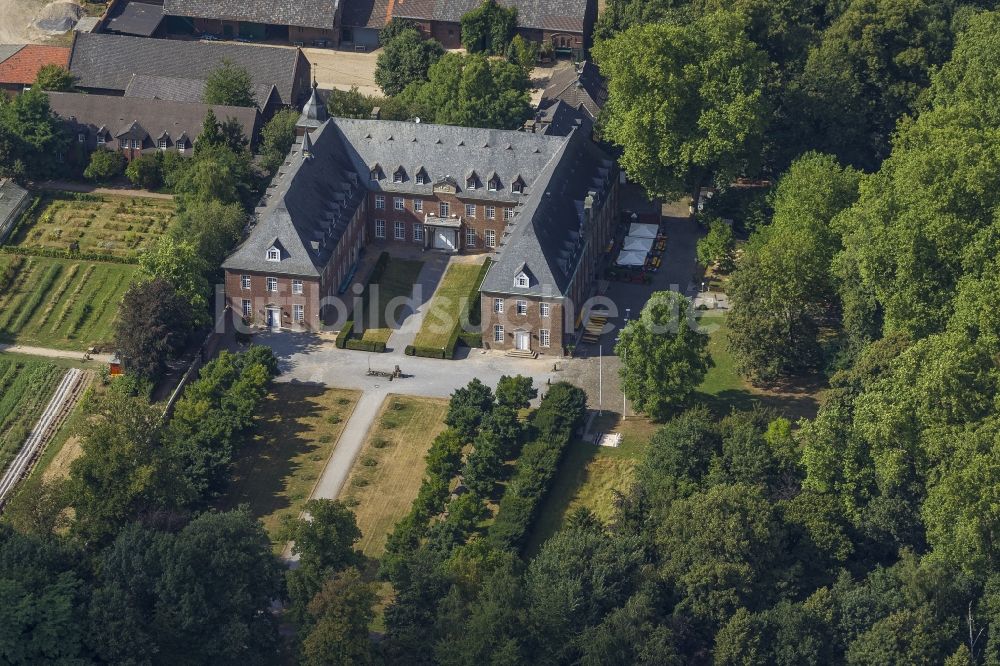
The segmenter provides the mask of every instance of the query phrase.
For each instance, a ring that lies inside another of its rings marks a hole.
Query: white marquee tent
[[[641,266],[645,264],[646,256],[646,251],[623,250],[619,255],[616,263],[620,266]]]
[[[642,237],[628,236],[624,239],[623,248],[624,251],[640,251],[647,254],[652,248],[654,242],[654,238]]]
[[[628,236],[655,239],[659,229],[657,224],[631,223]]]

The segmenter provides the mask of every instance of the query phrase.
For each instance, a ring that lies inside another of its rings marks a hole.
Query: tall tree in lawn
[[[636,409],[659,421],[665,419],[688,400],[705,375],[712,362],[707,350],[708,336],[698,330],[693,320],[690,301],[676,292],[655,292],[647,302],[638,318],[628,323],[621,333],[614,352],[622,359],[620,374],[625,395]]]
[[[428,82],[410,85],[397,99],[415,115],[436,123],[502,129],[518,129],[531,114],[529,79],[521,66],[502,59],[490,59],[481,54],[464,55],[457,53],[447,53],[428,70]]]
[[[400,94],[410,83],[426,81],[429,68],[437,62],[445,52],[443,46],[434,39],[424,39],[416,29],[407,29],[394,36],[389,42],[383,42],[382,50],[377,58],[374,78],[385,94],[391,96]]]
[[[771,225],[758,230],[747,245],[730,282],[729,291],[732,307],[729,317],[729,346],[741,374],[754,380],[771,381],[785,375],[805,373],[818,368],[824,359],[820,343],[821,328],[838,313],[836,282],[832,272],[832,263],[842,244],[835,218],[857,200],[860,176],[854,169],[841,167],[832,156],[810,153],[797,160],[781,178],[773,197],[774,214]]]
[[[171,283],[160,277],[149,281],[133,284],[124,295],[115,326],[115,349],[127,371],[156,382],[164,374],[168,363],[178,357],[188,341],[193,327],[193,319],[190,304],[184,297],[178,294]]]
[[[238,203],[225,204],[218,201],[196,201],[187,205],[169,232],[177,243],[187,242],[193,244],[198,256],[204,259],[205,267],[209,272],[218,267],[239,240],[247,219],[245,212]]]
[[[208,302],[210,286],[205,276],[208,268],[207,263],[190,240],[178,241],[169,235],[161,238],[153,247],[142,254],[139,259],[143,275],[148,279],[160,279],[168,282],[179,296],[186,300],[190,307],[190,316],[195,324],[201,324],[209,321]]]
[[[0,594],[4,601],[0,606],[0,661],[11,664],[54,663],[86,663],[85,626],[81,619],[85,614],[90,591],[83,572],[84,555],[70,547],[70,542],[54,535],[24,536],[4,524],[0,528]]]
[[[484,0],[480,6],[469,11],[461,17],[461,43],[469,53],[484,53],[488,55],[505,55],[514,35],[517,25],[517,6],[503,7],[494,0]]]
[[[696,252],[699,263],[708,268],[716,266],[723,272],[731,270],[733,258],[732,258],[735,242],[731,224],[717,218],[710,221],[708,233],[697,242]]]
[[[37,72],[34,86],[41,88],[42,91],[63,92],[68,92],[73,89],[74,77],[66,68],[55,64],[48,64],[42,66]]]
[[[452,394],[449,404],[449,408],[444,421],[450,428],[454,429],[464,442],[470,442],[475,438],[483,419],[494,407],[495,399],[492,390],[479,379],[475,377],[468,385],[455,390]]]
[[[275,114],[264,126],[261,132],[260,150],[263,165],[269,172],[274,173],[288,154],[295,140],[295,129],[299,113],[293,109],[285,109]]]
[[[48,98],[40,89],[34,88],[13,98],[0,97],[0,175],[42,177],[65,175],[65,166],[61,161],[70,144],[61,120],[57,119],[51,111]]]
[[[145,398],[128,394],[118,386],[90,403],[92,417],[84,423],[80,437],[82,454],[71,463],[68,496],[75,512],[71,530],[90,544],[99,544],[115,537],[122,524],[148,516],[155,512],[182,505],[189,499],[189,492],[168,454],[161,444],[162,409],[149,404]]]
[[[308,666],[324,666],[332,664],[355,664],[359,666],[373,663],[373,644],[369,637],[369,627],[374,617],[374,605],[378,598],[375,585],[362,579],[359,571],[352,567],[327,580],[308,605],[308,613],[313,619],[312,629],[303,639],[301,649],[304,664]]]
[[[246,68],[225,59],[218,68],[210,72],[206,80],[203,96],[203,102],[207,104],[248,107],[256,107],[257,103],[254,92],[252,77]]]
[[[593,54],[608,82],[609,99],[603,110],[602,135],[623,150],[620,162],[628,176],[653,194],[664,197],[693,194],[710,181],[726,184],[735,176],[756,174],[769,108],[766,92],[771,71],[766,55],[746,37],[746,18],[719,10],[683,24],[666,23],[638,25],[594,47]]]
[[[354,544],[362,537],[353,512],[342,503],[334,500],[314,499],[306,503],[303,512],[306,517],[287,521],[284,526],[284,538],[293,542],[292,553],[299,556],[299,567],[288,572],[286,576],[292,614],[300,622],[308,622],[310,617],[307,606],[313,598],[323,587],[325,581],[337,573],[359,563],[359,554],[354,548]]]
[[[865,169],[875,169],[889,153],[892,135],[900,118],[917,110],[929,85],[931,72],[948,58],[952,43],[951,3],[935,0],[852,0],[829,28],[823,32],[818,45],[810,51],[801,76],[792,84],[787,96],[800,128],[797,144],[835,154],[841,161]]]

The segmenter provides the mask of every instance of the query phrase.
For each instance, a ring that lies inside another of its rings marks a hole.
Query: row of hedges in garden
[[[344,323],[335,340],[336,348],[372,352],[386,352],[385,343],[377,342],[368,342],[352,338],[355,326],[355,316],[364,313],[353,313],[351,317]],[[365,289],[362,295],[362,304],[366,301],[371,284],[378,283],[382,276],[390,259],[390,255],[386,252],[382,252],[376,261],[368,279]]]
[[[139,261],[134,257],[123,257],[101,253],[73,251],[53,248],[35,247],[18,247],[5,245],[0,247],[0,251],[6,254],[29,256],[37,256],[60,259],[97,261],[109,263],[126,264],[135,264]]]
[[[482,347],[481,333],[464,331],[460,322],[467,321],[476,326],[480,324],[480,308],[479,289],[491,264],[491,260],[487,259],[483,264],[477,277],[470,286],[467,299],[460,312],[447,344],[444,348],[424,347],[409,345],[404,349],[405,355],[450,360],[454,358],[455,349],[460,341],[471,348]]]
[[[538,508],[548,491],[563,453],[584,418],[586,411],[586,396],[582,390],[565,382],[560,382],[553,385],[543,399],[532,420],[534,435],[531,441],[524,445],[517,463],[517,469],[501,499],[495,520],[489,529],[488,539],[495,547],[519,550],[523,547],[537,514]]]
[[[446,355],[446,350],[444,349],[427,347],[416,347],[413,345],[407,345],[404,350],[405,354],[409,356],[414,356],[440,359],[451,358],[451,356]]]

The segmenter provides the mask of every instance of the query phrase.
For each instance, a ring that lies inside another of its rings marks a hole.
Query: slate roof
[[[106,24],[106,30],[119,33],[149,37],[153,34],[162,22],[164,15],[162,4],[137,2],[131,1],[118,6]]]
[[[541,184],[517,211],[510,236],[502,248],[499,258],[491,267],[482,286],[482,292],[551,297],[564,295],[571,282],[575,270],[585,250],[581,227],[583,223],[585,199],[592,190],[599,200],[606,196],[615,173],[613,161],[581,132],[576,131],[564,142],[559,152],[538,177],[537,183]],[[533,277],[528,288],[515,287],[515,276],[524,269]]]
[[[319,94],[318,87],[314,85],[309,98],[303,107],[302,112],[296,124],[296,127],[313,129],[317,128],[325,122],[329,118],[326,104]]]
[[[353,166],[347,158],[341,137],[331,121],[310,135],[313,145],[309,160],[302,156],[302,143],[296,144],[265,194],[264,201],[255,213],[255,223],[250,233],[222,265],[224,269],[275,273],[317,278],[328,262],[339,240],[367,192],[363,179],[353,173]],[[283,250],[280,262],[266,261],[266,250],[278,243]]]
[[[219,120],[234,118],[240,122],[247,137],[254,138],[261,117],[255,108],[198,104],[161,100],[154,100],[101,95],[49,92],[48,96],[51,110],[62,119],[86,126],[94,132],[103,126],[112,137],[126,133],[136,122],[154,141],[165,132],[173,142],[183,134],[194,141],[201,132],[203,122],[208,110],[212,109]]]
[[[591,132],[593,125],[593,119],[586,111],[572,107],[562,100],[558,100],[538,113],[535,120],[545,125],[543,132],[548,135],[557,136],[566,136],[579,127],[585,127],[587,132]]]
[[[3,229],[12,216],[18,211],[23,203],[29,196],[29,192],[16,184],[13,180],[7,179],[0,179],[0,229]]]
[[[583,250],[580,231],[585,199],[591,190],[605,197],[615,175],[613,162],[580,131],[563,138],[511,131],[385,121],[332,118],[309,136],[312,159],[303,158],[303,144],[297,144],[266,194],[249,235],[223,264],[225,269],[319,277],[339,239],[367,191],[431,191],[433,186],[390,182],[397,165],[404,164],[412,179],[422,166],[434,183],[449,178],[461,187],[468,172],[476,170],[484,185],[494,171],[506,182],[503,192],[487,193],[482,188],[474,193],[477,199],[490,195],[519,203],[511,235],[488,276],[485,291],[559,296],[568,286]],[[514,275],[525,267],[535,278],[528,289],[513,289]],[[508,182],[519,173],[527,183],[526,195],[511,194]],[[266,252],[277,240],[284,250],[281,263],[266,261]],[[369,180],[369,169],[376,163],[383,169],[387,178],[379,183]]]
[[[24,85],[33,83],[39,70],[46,65],[52,64],[65,67],[69,64],[70,49],[65,47],[43,46],[30,44],[28,45],[12,45],[8,47],[1,47],[0,55],[8,53],[7,57],[0,61],[0,83],[7,84],[19,84]]]
[[[132,76],[124,92],[124,96],[149,99],[159,99],[193,103],[201,103],[204,97],[205,80],[137,74]],[[255,84],[253,88],[254,96],[259,109],[265,109],[272,94],[277,94],[274,84]]]
[[[339,0],[287,0],[276,2],[272,0],[164,0],[164,11],[167,15],[232,20],[278,25],[286,25],[327,29],[333,29]]]
[[[482,4],[480,0],[348,0],[343,12],[342,23],[347,26],[381,28],[392,16],[417,20],[460,23],[462,15]],[[593,0],[499,0],[501,5],[518,7],[518,25],[523,28],[583,34],[588,4]]]
[[[393,193],[432,193],[434,183],[451,176],[458,185],[458,195],[505,202],[521,202],[532,192],[533,181],[555,154],[566,139],[514,131],[473,128],[412,122],[336,118],[332,123],[343,138],[356,172],[363,175],[372,189]],[[527,184],[524,194],[513,194],[509,187],[519,175]],[[465,189],[466,179],[474,171],[479,178],[479,186],[473,193]],[[502,188],[497,191],[488,191],[488,179],[494,172],[499,176]],[[378,164],[386,176],[378,182],[369,180],[370,170]],[[393,175],[400,165],[406,171],[406,177],[403,183],[393,183]],[[431,181],[427,184],[418,184],[415,177],[422,167]]]
[[[561,100],[574,108],[583,108],[595,121],[608,98],[606,83],[595,64],[586,60],[578,68],[568,67],[555,70],[543,93],[540,108],[544,108]]]
[[[0,64],[26,46],[25,44],[0,44]]]
[[[205,79],[226,60],[246,67],[256,85],[275,85],[283,104],[294,104],[293,94],[299,65],[308,66],[297,49],[231,43],[171,40],[152,40],[133,36],[81,33],[76,36],[70,58],[70,69],[76,78],[77,87],[122,91],[127,88],[134,74],[181,79]]]

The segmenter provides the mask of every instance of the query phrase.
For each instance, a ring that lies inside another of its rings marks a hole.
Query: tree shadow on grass
[[[289,487],[289,481],[302,470],[303,456],[317,455],[325,458],[327,454],[323,450],[331,444],[310,436],[316,429],[304,419],[321,418],[323,410],[317,399],[327,390],[323,385],[293,382],[274,384],[270,395],[262,406],[254,434],[238,453],[234,464],[230,488],[220,501],[220,508],[225,509],[248,503],[253,516],[260,518],[291,507],[295,502],[304,502],[315,479],[309,481],[304,491]]]
[[[734,411],[750,410],[756,406],[762,406],[773,410],[782,416],[793,421],[803,418],[811,419],[815,417],[819,408],[818,391],[802,390],[798,391],[778,390],[766,390],[726,389],[715,394],[697,393],[695,400],[699,403],[705,405],[719,417],[723,417]]]
[[[599,447],[581,439],[574,439],[564,452],[549,490],[542,502],[532,528],[530,537],[525,547],[525,554],[530,557],[537,553],[543,544],[561,528],[564,517],[570,504],[578,495],[588,480],[588,468],[599,452]]]

